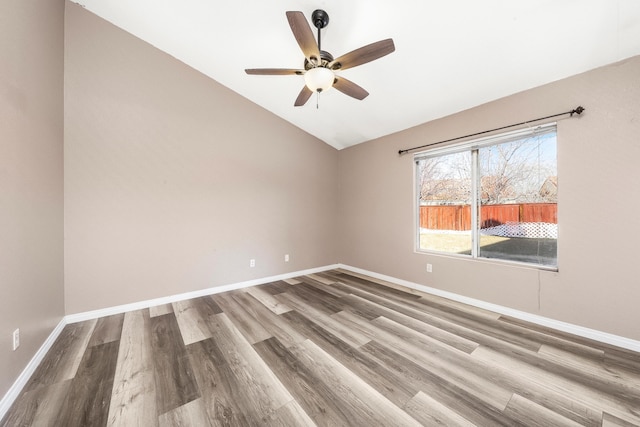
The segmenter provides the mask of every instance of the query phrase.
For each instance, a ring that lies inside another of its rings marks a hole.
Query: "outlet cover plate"
[[[19,329],[17,329],[13,331],[13,337],[12,335],[13,341],[13,351],[14,351],[19,347],[20,343]]]

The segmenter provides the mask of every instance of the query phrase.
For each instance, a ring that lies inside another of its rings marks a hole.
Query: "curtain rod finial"
[[[581,106],[579,106],[571,112],[571,116],[573,116],[574,113],[578,115],[582,114],[582,113],[585,109]]]

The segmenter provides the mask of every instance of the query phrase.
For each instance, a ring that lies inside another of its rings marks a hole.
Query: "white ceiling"
[[[443,1],[411,0],[242,0],[78,0],[86,9],[175,57],[277,115],[338,149],[386,135],[499,98],[626,58],[640,54],[640,0],[453,0]],[[303,76],[248,76],[244,68],[302,68],[304,58],[289,27],[285,11],[300,10],[309,18],[314,9],[325,9],[331,21],[322,34],[322,48],[336,57],[367,44],[392,37],[397,50],[384,58],[338,73],[369,91],[370,95],[360,102],[333,89],[321,94],[318,110],[314,95],[304,107],[292,107],[304,83]]]

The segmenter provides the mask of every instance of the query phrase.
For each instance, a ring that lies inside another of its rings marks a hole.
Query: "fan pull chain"
[[[319,103],[320,91],[317,91],[316,94],[317,95],[316,98],[316,109],[319,109]]]

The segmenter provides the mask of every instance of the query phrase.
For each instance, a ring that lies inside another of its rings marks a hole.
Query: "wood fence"
[[[480,211],[480,217],[481,228],[486,228],[510,222],[540,222],[557,224],[557,203],[526,203],[520,204],[482,205]],[[420,206],[420,227],[435,230],[470,230],[471,224],[471,209],[469,205],[444,205],[440,206]]]

